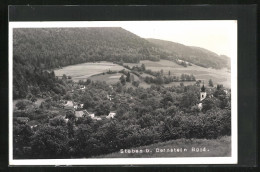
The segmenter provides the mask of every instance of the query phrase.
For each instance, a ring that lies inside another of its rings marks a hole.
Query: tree
[[[145,65],[142,63],[141,68],[142,71],[145,71],[146,69]]]
[[[62,158],[66,157],[68,150],[68,134],[67,130],[63,127],[59,126],[58,127],[48,126],[42,126],[31,138],[31,145],[33,156],[39,158]]]
[[[77,118],[76,117],[73,111],[70,110],[66,112],[66,118],[73,121]]]
[[[102,102],[101,102],[97,105],[95,109],[95,113],[97,116],[104,115],[108,115],[110,111],[110,102],[108,101],[104,101]]]
[[[131,81],[130,74],[128,71],[126,78],[126,82],[130,82]]]
[[[62,79],[65,80],[67,79],[67,76],[64,74],[63,73]]]
[[[139,81],[132,81],[132,85],[136,87],[138,87],[140,83]]]
[[[210,78],[209,83],[210,88],[211,87],[214,87],[213,82]]]
[[[163,69],[161,69],[160,73],[162,76],[164,72]]]
[[[16,104],[16,107],[20,110],[24,110],[28,104],[28,102],[26,101],[20,100],[22,101],[18,101]]]
[[[121,75],[120,80],[123,86],[124,85],[126,84],[126,80],[124,76],[125,75]]]
[[[169,70],[168,74],[170,77],[171,74],[170,70]]]
[[[50,120],[50,122],[49,122],[51,126],[65,126],[66,124],[65,120],[61,117],[59,116],[57,117],[56,117]]]

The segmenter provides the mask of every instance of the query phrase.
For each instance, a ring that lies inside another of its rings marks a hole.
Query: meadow
[[[220,70],[209,68],[204,68],[193,64],[192,66],[184,67],[174,62],[167,60],[153,61],[147,60],[143,60],[138,63],[124,63],[124,65],[128,65],[130,67],[137,66],[141,66],[141,64],[145,64],[146,68],[154,71],[159,71],[163,70],[163,75],[168,75],[170,70],[170,74],[173,75],[179,76],[182,74],[193,74],[196,78],[196,80],[202,80],[207,84],[209,79],[212,79],[214,84],[222,84],[229,89],[231,86],[231,76],[229,72],[225,69]],[[63,67],[62,69],[58,69],[54,71],[56,76],[60,77],[64,74],[68,76],[71,76],[73,81],[85,80],[89,78],[94,81],[105,81],[109,84],[113,84],[118,82],[121,74],[117,73],[113,74],[106,74],[107,71],[111,70],[112,71],[119,71],[123,69],[128,70],[123,67],[117,64],[113,64],[112,62],[101,61],[103,62],[89,63],[85,63]],[[179,81],[164,85],[167,87],[181,84]],[[141,82],[140,86],[146,87],[150,86],[148,85]],[[194,82],[187,82],[183,84],[186,85],[194,84]],[[140,75],[143,77],[149,75],[144,73]],[[135,76],[135,80],[139,80],[139,78]],[[101,73],[105,73],[104,75]]]
[[[129,67],[136,66],[141,66],[141,64],[143,64],[147,67],[145,68],[154,71],[159,71],[163,70],[164,74],[164,75],[168,75],[169,70],[172,76],[173,75],[180,76],[182,73],[187,74],[193,74],[196,78],[196,80],[204,80],[206,84],[210,78],[211,79],[212,79],[214,83],[219,84],[223,84],[225,87],[230,88],[231,86],[231,74],[226,70],[228,69],[223,69],[219,70],[219,69],[206,68],[202,67],[192,64],[192,66],[185,67],[177,64],[174,62],[168,60],[152,61],[147,60],[143,60],[139,62],[141,63],[123,63],[126,65],[131,66]],[[178,83],[174,83],[175,86]]]
[[[103,62],[89,63],[82,63],[80,64],[67,66],[60,69],[54,70],[55,75],[59,77],[62,77],[64,73],[67,76],[71,76],[73,81],[85,80],[90,77],[101,73],[106,72],[110,70],[114,71],[118,71],[123,69],[125,68],[119,65],[111,63],[113,62],[109,62],[101,61]]]

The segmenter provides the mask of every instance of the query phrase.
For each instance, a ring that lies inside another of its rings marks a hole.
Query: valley
[[[39,159],[88,158],[101,156],[129,158],[117,153],[122,149],[128,149],[149,147],[153,149],[157,147],[165,148],[169,146],[181,144],[188,147],[197,146],[195,147],[206,146],[212,150],[210,153],[201,154],[201,156],[230,156],[231,116],[231,79],[229,58],[198,47],[191,47],[176,43],[167,41],[142,38],[120,27],[91,28],[15,28],[13,32],[13,89],[13,147],[15,159],[24,159],[28,158]],[[159,157],[158,154],[151,154],[150,157]],[[194,156],[193,153],[179,156]],[[161,153],[161,157],[169,156]]]

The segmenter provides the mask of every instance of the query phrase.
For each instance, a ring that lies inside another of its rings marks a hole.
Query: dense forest
[[[187,46],[181,44],[168,41],[161,40],[155,39],[146,39],[150,42],[159,47],[167,53],[174,55],[172,56],[174,57],[168,57],[168,59],[173,59],[171,58],[176,57],[179,59],[204,67],[210,67],[214,68],[219,69],[226,67],[226,68],[230,68],[230,58],[224,55],[220,55],[220,56],[215,53],[205,49],[199,47]]]
[[[181,138],[189,139],[196,138],[215,139],[226,135],[230,136],[231,132],[231,122],[230,89],[227,93],[221,85],[216,88],[207,88],[208,96],[203,102],[203,109],[200,111],[197,105],[199,102],[199,95],[201,84],[197,83],[193,85],[185,86],[181,85],[167,88],[159,85],[154,85],[150,88],[146,89],[135,87],[128,88],[119,82],[111,86],[103,82],[94,82],[89,80],[81,83],[85,86],[85,90],[75,89],[80,86],[63,77],[63,83],[74,88],[74,92],[69,92],[64,96],[53,95],[42,102],[40,106],[36,106],[33,102],[24,100],[17,103],[14,113],[14,158],[87,158],[118,151],[121,149],[131,148]],[[72,111],[62,108],[62,102],[66,99],[84,103],[84,109],[90,112],[94,112],[96,116],[101,117],[102,120],[95,120],[88,116],[76,117]],[[111,112],[115,112],[117,116],[109,119],[105,118]],[[111,95],[112,99],[107,98],[107,95]]]

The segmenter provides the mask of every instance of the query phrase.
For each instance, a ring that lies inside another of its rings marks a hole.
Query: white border
[[[91,159],[37,159],[15,160],[13,158],[13,92],[13,28],[24,28],[63,27],[86,27],[90,26],[92,22],[9,22],[9,165],[71,165],[155,165],[184,164],[237,164],[237,124],[237,20],[232,20],[236,25],[234,32],[234,38],[235,42],[232,47],[233,53],[233,58],[231,58],[231,90],[232,94],[231,101],[231,129],[231,157],[196,157],[188,158],[184,157],[180,158],[115,158],[107,159],[109,158]]]

